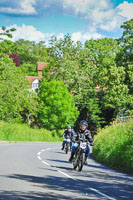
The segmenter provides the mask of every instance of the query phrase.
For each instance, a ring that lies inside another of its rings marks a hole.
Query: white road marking
[[[41,157],[39,156],[37,156],[40,161],[41,159]]]
[[[42,152],[38,152],[37,156],[38,154],[38,157],[41,153]]]
[[[65,173],[59,170],[58,171],[58,172],[64,175],[69,178],[73,179],[73,180],[77,181],[78,180]]]
[[[47,165],[50,166],[50,164],[44,161],[41,162]]]
[[[88,188],[88,189],[93,191],[101,195],[102,196],[103,196],[111,200],[116,200],[116,199],[109,196],[103,193],[96,189],[92,188]]]

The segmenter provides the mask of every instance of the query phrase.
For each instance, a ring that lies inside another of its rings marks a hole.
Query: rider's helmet
[[[87,129],[88,125],[88,124],[86,120],[82,120],[80,123],[80,127],[82,127],[82,125],[85,125]]]
[[[69,125],[68,124],[67,129],[71,129],[71,126]]]

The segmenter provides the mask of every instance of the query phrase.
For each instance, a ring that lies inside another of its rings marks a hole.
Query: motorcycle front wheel
[[[81,153],[79,158],[78,167],[78,171],[82,171],[83,166],[85,158],[85,154],[83,153]]]
[[[67,154],[68,153],[69,145],[70,144],[66,143],[65,148],[65,153]]]
[[[76,169],[78,165],[78,160],[77,155],[75,155],[72,162],[73,166],[73,169],[77,170]]]

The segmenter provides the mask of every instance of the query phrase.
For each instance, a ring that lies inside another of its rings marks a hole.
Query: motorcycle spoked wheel
[[[85,158],[85,154],[82,152],[80,152],[80,154],[78,164],[78,171],[82,171],[83,166]]]
[[[78,155],[76,154],[73,159],[72,163],[73,165],[73,169],[75,169],[75,171],[78,165]]]
[[[70,144],[66,143],[65,148],[65,153],[67,154],[69,149],[69,145]]]

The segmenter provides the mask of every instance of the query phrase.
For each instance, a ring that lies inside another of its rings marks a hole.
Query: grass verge
[[[29,125],[21,124],[11,124],[1,121],[0,122],[0,140],[9,141],[15,141],[34,142],[57,142],[62,141],[60,137],[58,136],[61,134],[57,134],[56,131],[50,131],[43,129],[33,129],[28,126]]]
[[[93,149],[93,157],[98,161],[112,168],[120,171],[123,172],[131,174],[133,173],[133,120],[132,120],[125,122],[110,126],[103,129],[99,131],[99,133],[94,137],[94,141],[95,145]]]

